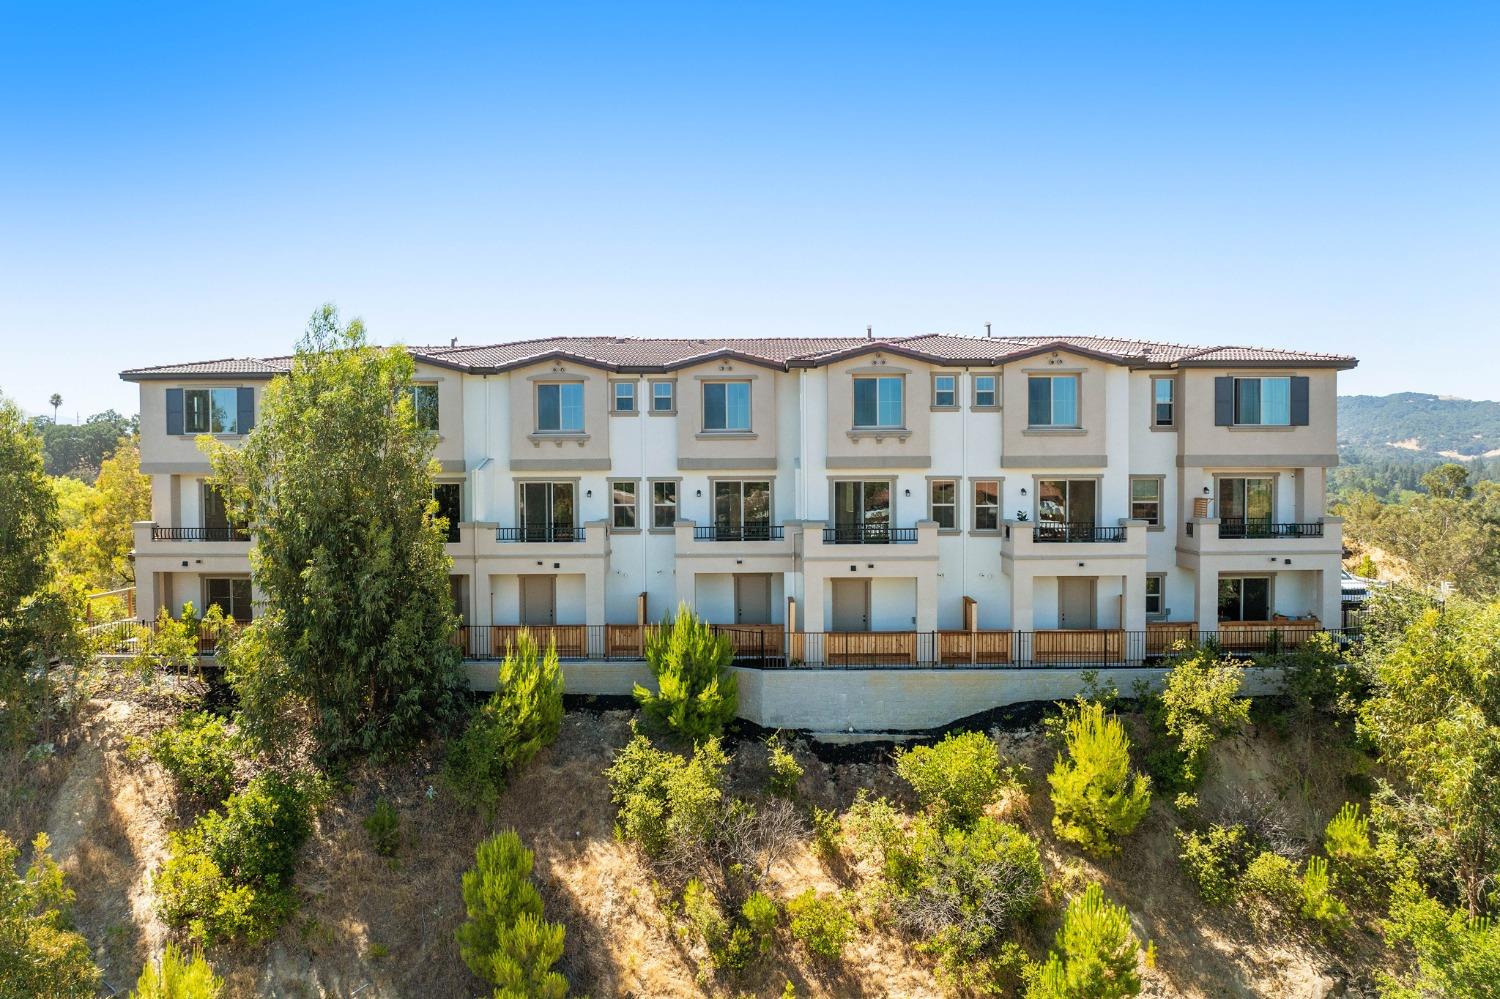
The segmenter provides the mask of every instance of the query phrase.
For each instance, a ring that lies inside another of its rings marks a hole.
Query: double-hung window
[[[616,480],[611,483],[611,499],[612,527],[621,530],[635,530],[638,526],[638,483],[633,480]]]
[[[1165,576],[1157,574],[1153,574],[1145,576],[1145,611],[1148,617],[1158,617],[1164,615],[1164,590]]]
[[[1161,505],[1162,477],[1144,476],[1130,478],[1131,501],[1130,518],[1146,521],[1150,526],[1161,526]]]
[[[434,384],[414,384],[407,387],[405,391],[411,403],[417,425],[423,429],[434,431],[439,430],[438,386]]]
[[[951,409],[957,407],[957,376],[953,374],[938,374],[933,376],[933,392],[932,407],[940,409]]]
[[[976,375],[974,379],[974,408],[995,408],[998,402],[997,379],[995,375]]]
[[[1034,428],[1075,428],[1079,426],[1078,411],[1079,379],[1077,375],[1030,375],[1028,381],[1028,425]]]
[[[188,389],[183,391],[184,433],[234,434],[238,432],[238,388],[213,388],[209,389]]]
[[[675,411],[675,384],[670,381],[656,381],[651,383],[651,412],[656,413],[670,413]]]
[[[974,516],[973,531],[998,531],[1000,524],[1000,480],[975,480],[974,485]]]
[[[904,381],[901,376],[879,376],[875,377],[857,377],[853,379],[854,399],[854,427],[859,428],[879,429],[890,428],[904,427],[903,399]]]
[[[1175,381],[1167,376],[1151,379],[1152,395],[1152,425],[1156,427],[1170,427],[1175,425]]]
[[[632,381],[618,381],[612,383],[612,409],[617,414],[634,414],[636,410],[636,399],[637,383]]]
[[[938,524],[939,530],[956,530],[958,526],[957,519],[957,503],[956,480],[931,480],[929,484],[930,494],[929,517]]]
[[[678,483],[674,481],[654,481],[652,485],[652,525],[654,529],[672,529],[678,516]]]
[[[536,390],[537,430],[542,433],[582,433],[584,428],[583,409],[583,384],[579,382],[538,383]]]
[[[250,622],[254,617],[251,582],[248,577],[212,577],[205,579],[205,606],[218,605],[222,612],[239,623]]]
[[[749,432],[751,428],[750,395],[750,381],[723,381],[719,382],[704,382],[703,387],[703,429],[708,432]]]
[[[1250,377],[1234,379],[1234,424],[1249,426],[1289,426],[1291,422],[1291,377]]]

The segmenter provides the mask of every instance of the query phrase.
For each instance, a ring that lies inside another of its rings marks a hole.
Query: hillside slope
[[[1468,400],[1407,391],[1385,396],[1340,396],[1338,402],[1338,437],[1341,448],[1373,449],[1393,458],[1452,460],[1470,462],[1480,458],[1500,457],[1500,401]]]

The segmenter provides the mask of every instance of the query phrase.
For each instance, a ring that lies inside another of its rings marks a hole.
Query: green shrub
[[[1384,927],[1389,947],[1410,946],[1415,958],[1399,976],[1380,974],[1381,995],[1387,999],[1430,999],[1437,996],[1464,999],[1494,996],[1500,976],[1500,920],[1470,917],[1466,912],[1450,910],[1426,894],[1413,879],[1401,879],[1393,888],[1388,921]]]
[[[1208,751],[1219,738],[1238,730],[1248,723],[1250,700],[1237,697],[1243,682],[1243,668],[1230,658],[1218,658],[1210,648],[1200,648],[1193,654],[1179,661],[1165,678],[1164,686],[1153,711],[1159,724],[1173,740],[1177,758],[1177,773],[1171,776],[1171,786],[1184,789],[1195,788],[1201,780]]]
[[[1107,901],[1099,884],[1090,883],[1082,896],[1070,902],[1056,937],[1056,947],[1035,974],[1027,992],[1029,999],[1116,999],[1138,995],[1142,987],[1137,967],[1140,945],[1132,930],[1126,908]]]
[[[1277,911],[1290,912],[1299,904],[1301,888],[1295,865],[1291,860],[1271,852],[1265,851],[1257,855],[1248,865],[1241,879],[1241,891],[1245,894],[1261,898]]]
[[[856,859],[884,868],[888,858],[899,848],[904,835],[897,811],[885,797],[870,798],[867,789],[861,788],[856,793],[855,801],[839,821],[839,828]]]
[[[199,951],[186,955],[173,944],[167,943],[159,963],[148,962],[142,970],[135,989],[130,995],[130,999],[218,999],[224,989],[224,981],[215,975],[211,967]]]
[[[940,823],[969,823],[978,817],[986,806],[997,799],[1004,784],[999,751],[992,740],[981,731],[948,735],[934,746],[919,746],[897,754],[896,771],[913,789],[922,805],[933,812]]]
[[[772,794],[780,797],[791,798],[795,796],[797,786],[804,773],[804,769],[796,760],[794,756],[781,742],[778,736],[773,736],[766,741],[769,753],[768,766],[770,772],[769,787]]]
[[[564,999],[569,988],[566,978],[551,969],[563,953],[565,927],[543,920],[543,902],[531,878],[534,857],[512,830],[485,839],[476,849],[476,866],[462,876],[462,892],[467,918],[456,932],[461,958],[473,973],[496,986],[496,999]]]
[[[144,682],[150,681],[158,671],[174,674],[186,674],[195,670],[198,663],[197,623],[190,604],[185,606],[183,618],[175,619],[167,608],[160,608],[154,627],[145,624],[137,627],[135,637],[135,652],[126,668]]]
[[[1370,839],[1368,818],[1361,815],[1359,804],[1346,802],[1328,824],[1325,830],[1324,842],[1325,852],[1336,862],[1356,870],[1364,869],[1375,862],[1376,850]]]
[[[621,838],[640,847],[648,856],[658,857],[671,841],[705,839],[723,802],[723,781],[727,760],[716,738],[694,748],[691,758],[656,749],[646,737],[637,733],[618,753],[605,775],[611,787],[611,800],[617,809],[616,832]]]
[[[1283,691],[1300,714],[1309,715],[1319,712],[1338,716],[1352,715],[1367,694],[1367,683],[1363,672],[1346,661],[1348,657],[1330,634],[1318,632],[1296,648],[1276,656],[1275,663],[1281,670]]]
[[[1090,853],[1105,854],[1118,849],[1113,840],[1134,830],[1148,810],[1151,796],[1149,777],[1130,771],[1129,741],[1122,724],[1113,716],[1105,716],[1102,705],[1094,703],[1082,706],[1067,728],[1066,758],[1060,753],[1048,779],[1055,811],[1052,827],[1060,838],[1077,843]]]
[[[854,920],[847,905],[839,895],[819,897],[814,889],[809,888],[791,900],[787,906],[792,936],[811,953],[819,957],[832,960],[841,957],[844,946],[854,930]]]
[[[185,831],[169,837],[169,856],[158,878],[156,888],[164,920],[174,927],[185,928],[190,938],[210,942],[236,938],[259,939],[269,936],[296,907],[292,883],[296,856],[311,831],[311,809],[315,791],[306,780],[263,774],[251,780],[242,792],[228,796],[221,810],[209,811]]]
[[[775,931],[781,915],[780,907],[774,898],[764,892],[756,891],[751,894],[741,907],[741,916],[755,941],[758,949],[762,953],[768,953],[774,942]]]
[[[1347,908],[1344,903],[1332,894],[1332,886],[1328,871],[1327,861],[1320,857],[1310,857],[1299,884],[1301,900],[1301,915],[1329,930],[1339,932],[1349,928],[1350,920]]]
[[[399,848],[401,840],[399,814],[391,802],[383,797],[378,799],[370,815],[364,819],[362,825],[370,838],[372,846],[377,854],[386,857],[394,857]]]
[[[40,996],[62,999],[93,999],[101,973],[91,960],[88,941],[70,928],[67,912],[75,896],[65,884],[63,872],[48,852],[49,842],[45,833],[39,833],[33,841],[33,858],[23,876],[16,867],[21,853],[4,832],[0,830],[0,997],[7,999]]]
[[[647,633],[645,655],[658,687],[656,694],[637,684],[633,694],[649,724],[679,739],[696,743],[718,736],[737,712],[737,683],[729,667],[734,655],[730,638],[715,633],[713,626],[701,620],[684,604],[680,606],[674,621],[664,621],[661,627]]]
[[[1182,849],[1180,858],[1187,872],[1196,884],[1205,900],[1215,904],[1223,904],[1232,900],[1238,892],[1240,879],[1248,865],[1251,848],[1245,827],[1239,825],[1229,826],[1213,824],[1204,833],[1178,830],[1177,836]]]
[[[206,712],[190,711],[184,713],[171,725],[132,745],[132,751],[144,751],[172,777],[179,792],[205,802],[219,803],[232,791],[234,778],[234,739],[223,719]]]
[[[838,855],[842,828],[839,816],[834,811],[815,806],[811,810],[811,818],[813,829],[813,851],[821,858],[828,861]]]
[[[962,980],[973,961],[992,949],[1017,922],[1032,913],[1042,889],[1043,875],[1037,842],[1013,825],[982,816],[971,827],[941,827],[926,818],[917,819],[909,833],[892,839],[886,848],[884,877],[892,897],[892,917],[898,924],[924,937],[924,948],[938,955],[945,972]]]
[[[769,953],[774,943],[774,933],[780,912],[775,900],[760,892],[752,893],[740,909],[740,918],[733,922],[726,918],[712,892],[698,878],[691,878],[685,887],[683,895],[683,914],[689,924],[709,949],[711,961],[716,969],[733,973],[743,970],[759,957]]]
[[[491,818],[509,777],[557,737],[563,716],[563,679],[554,644],[543,654],[529,631],[519,631],[499,667],[496,690],[478,710],[463,733],[450,747],[445,764],[445,778],[460,797]]]

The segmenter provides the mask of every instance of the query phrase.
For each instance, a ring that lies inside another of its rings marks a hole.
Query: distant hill
[[[1341,396],[1338,401],[1338,436],[1341,449],[1356,449],[1370,458],[1379,455],[1396,461],[1405,458],[1420,462],[1449,460],[1470,463],[1480,459],[1500,457],[1500,402],[1462,399],[1409,392],[1382,396]]]

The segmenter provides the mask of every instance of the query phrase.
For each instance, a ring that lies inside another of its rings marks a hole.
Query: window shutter
[[[254,427],[254,388],[240,387],[237,391],[237,428],[239,433],[244,434],[249,432]]]
[[[184,407],[183,390],[179,388],[167,388],[166,393],[166,434],[171,435],[182,435],[184,431]]]
[[[1228,376],[1214,378],[1215,416],[1215,426],[1229,426],[1233,424],[1233,378]]]
[[[1305,376],[1292,376],[1290,380],[1290,424],[1294,426],[1309,426],[1309,378]]]

